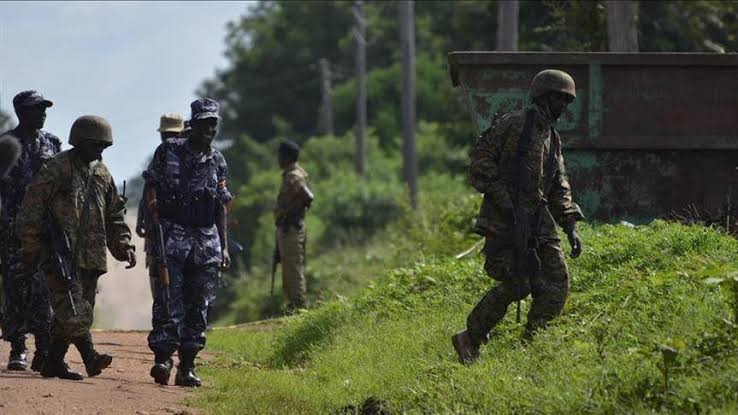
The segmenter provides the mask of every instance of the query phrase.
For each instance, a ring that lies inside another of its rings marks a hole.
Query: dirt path
[[[197,414],[196,410],[187,406],[183,401],[190,395],[191,390],[173,386],[162,387],[154,384],[148,373],[151,363],[152,356],[146,344],[146,334],[142,332],[124,332],[97,331],[92,334],[97,350],[111,353],[114,357],[111,367],[95,378],[86,378],[81,381],[68,381],[57,379],[46,379],[29,370],[25,372],[9,371],[5,369],[9,349],[7,342],[1,342],[0,349],[0,413],[5,414],[172,414]],[[84,366],[76,349],[72,346],[66,358],[73,370],[84,373]],[[33,349],[31,340],[28,348]],[[175,378],[173,370],[171,381]]]

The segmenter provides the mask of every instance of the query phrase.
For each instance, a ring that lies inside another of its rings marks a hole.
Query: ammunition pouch
[[[168,192],[160,197],[159,206],[160,217],[166,220],[183,226],[194,227],[207,227],[215,225],[216,213],[220,203],[216,197],[215,192],[207,189],[202,189],[192,194],[186,195],[179,195],[175,192]]]

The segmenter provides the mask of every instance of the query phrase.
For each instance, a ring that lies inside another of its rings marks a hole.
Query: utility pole
[[[518,51],[518,32],[519,10],[519,0],[502,0],[497,2],[497,25],[496,50],[501,51]]]
[[[639,52],[637,27],[638,17],[638,2],[629,0],[620,0],[618,1],[606,1],[608,45],[609,51],[614,52]]]
[[[415,73],[415,39],[414,16],[414,0],[401,0],[399,3],[400,11],[402,67],[402,91],[401,98],[403,142],[404,175],[407,182],[410,194],[411,205],[413,209],[418,210],[418,174],[415,135],[416,118],[415,107],[416,92]]]
[[[321,113],[322,133],[328,135],[334,135],[333,122],[332,91],[330,66],[328,60],[322,57],[319,62],[321,81],[321,94],[322,98],[321,109]]]
[[[366,77],[366,22],[364,18],[363,7],[363,1],[359,0],[354,2],[353,11],[354,23],[355,57],[355,66],[357,87],[356,100],[356,159],[355,161],[357,173],[360,177],[364,177],[366,173],[367,153],[366,139],[367,119],[367,100]]]

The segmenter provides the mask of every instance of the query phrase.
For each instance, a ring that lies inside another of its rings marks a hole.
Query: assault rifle
[[[76,277],[74,266],[73,253],[69,239],[66,233],[50,215],[48,221],[48,235],[53,258],[53,265],[57,267],[58,275],[60,275],[62,282],[67,289],[68,296],[74,317],[78,315],[75,303],[73,298],[72,291]]]
[[[158,250],[159,279],[162,287],[162,297],[167,316],[171,316],[170,303],[170,279],[168,267],[168,263],[166,257],[165,242],[162,227],[160,222],[157,219],[155,223],[156,233],[156,239]]]
[[[281,257],[279,251],[278,243],[275,237],[275,243],[272,257],[271,278],[271,286],[270,295],[273,296],[274,294],[275,277],[278,264],[281,262]]]

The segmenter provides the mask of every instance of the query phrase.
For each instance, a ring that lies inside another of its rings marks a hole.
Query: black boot
[[[11,345],[11,350],[9,356],[7,367],[8,370],[19,371],[25,371],[27,368],[27,359],[25,343],[23,340],[18,342],[13,342]]]
[[[156,383],[162,385],[168,385],[169,379],[173,365],[173,360],[171,359],[171,355],[167,353],[155,352],[155,363],[152,367],[150,371],[150,376],[153,377]]]
[[[49,348],[48,356],[41,370],[41,375],[46,378],[57,377],[61,379],[74,380],[82,380],[83,376],[76,372],[71,371],[68,365],[64,361],[64,357],[68,349],[69,345],[51,341],[52,342]]]
[[[197,352],[195,351],[183,351],[181,349],[178,353],[180,362],[175,379],[175,385],[189,387],[197,387],[201,386],[201,379],[197,377],[194,368],[194,362]]]
[[[87,337],[74,339],[74,343],[80,353],[84,363],[86,371],[89,377],[93,377],[101,374],[103,369],[109,367],[112,361],[112,356],[108,354],[101,354],[94,350],[94,348],[91,337]]]
[[[31,365],[31,369],[36,372],[40,372],[48,356],[49,342],[49,338],[48,334],[34,334],[35,340],[36,350],[35,350]]]

